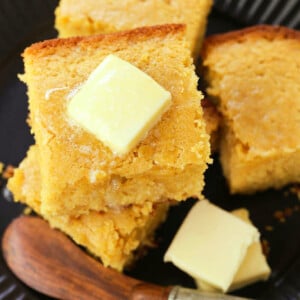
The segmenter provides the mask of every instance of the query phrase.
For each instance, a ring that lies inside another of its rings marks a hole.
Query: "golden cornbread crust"
[[[98,48],[100,42],[102,47],[109,46],[114,43],[117,43],[121,45],[125,45],[128,43],[133,43],[150,39],[155,37],[160,38],[165,38],[169,34],[184,34],[186,28],[186,24],[166,24],[164,25],[160,25],[145,27],[136,28],[131,30],[126,30],[118,32],[107,34],[100,34],[92,36],[84,37],[79,37],[59,38],[47,40],[40,42],[38,42],[26,48],[22,56],[24,57],[31,56],[39,57],[51,55],[57,47],[63,47],[67,49],[75,46],[86,47]]]
[[[259,39],[263,38],[268,40],[279,39],[296,39],[296,40],[300,39],[300,32],[289,28],[280,26],[260,25],[255,25],[257,26],[252,26],[244,29],[232,31],[225,33],[221,34],[217,34],[207,37],[204,41],[201,53],[201,57],[206,57],[211,49],[221,44],[228,43],[241,43],[250,39],[251,38],[255,39],[259,38]]]
[[[133,204],[141,205],[145,202],[160,202],[166,199],[182,200],[191,196],[200,197],[204,183],[203,174],[210,160],[209,137],[205,131],[205,124],[200,103],[202,96],[197,90],[197,79],[185,36],[185,25],[164,25],[137,29],[125,32],[81,38],[57,39],[35,44],[24,51],[25,73],[21,78],[28,86],[30,121],[40,152],[39,160],[42,184],[41,197],[41,210],[43,214],[61,215],[62,214],[79,216],[90,211],[106,211],[113,207],[125,206]],[[172,94],[172,107],[163,115],[159,123],[151,129],[143,141],[125,156],[116,156],[95,137],[74,123],[66,114],[66,108],[69,100],[85,81],[89,75],[108,54],[114,54],[131,63],[149,75]]]
[[[60,229],[67,234],[77,243],[85,247],[94,255],[100,258],[105,266],[109,266],[120,271],[135,259],[134,252],[138,249],[144,246],[151,246],[155,230],[165,219],[169,205],[167,202],[155,206],[148,202],[142,206],[132,206],[116,211],[112,211],[105,213],[100,213],[91,211],[85,215],[79,217],[65,216],[52,217],[51,215],[42,215],[52,227]],[[15,198],[31,207],[36,213],[41,214],[41,207],[40,194],[41,188],[40,175],[40,171],[38,159],[39,153],[37,146],[32,146],[29,150],[26,157],[15,171],[14,176],[9,180],[8,185],[9,189],[14,193]]]
[[[124,0],[119,2],[107,0],[84,0],[61,0],[55,12],[55,25],[59,33],[59,37],[82,36],[87,36],[102,33],[108,33],[136,28],[140,27],[149,26],[172,23],[182,23],[187,24],[186,36],[194,55],[198,55],[206,27],[207,17],[212,6],[212,0],[192,0],[188,1],[182,0],[167,1],[163,0],[140,1],[134,0]]]
[[[250,193],[268,188],[279,188],[291,182],[298,182],[300,178],[300,143],[296,137],[300,131],[300,92],[300,81],[299,77],[300,59],[300,33],[291,29],[275,26],[261,25],[238,31],[210,37],[205,41],[202,53],[203,62],[205,70],[205,78],[208,84],[207,93],[219,102],[217,106],[224,118],[220,150],[223,169],[232,193]]]

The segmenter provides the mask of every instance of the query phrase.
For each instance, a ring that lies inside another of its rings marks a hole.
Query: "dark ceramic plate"
[[[219,205],[229,210],[241,207],[247,207],[255,224],[260,230],[263,238],[270,247],[268,259],[273,271],[270,280],[265,283],[258,283],[247,288],[237,291],[237,295],[256,298],[273,299],[300,299],[300,222],[299,201],[294,193],[290,193],[290,186],[280,191],[271,190],[251,196],[230,196],[216,156],[215,162],[206,173],[207,184],[204,192],[207,198]],[[27,100],[25,87],[17,78],[17,74],[22,72],[22,62],[20,55],[25,46],[29,45],[33,42],[57,36],[53,26],[53,11],[58,2],[53,0],[2,0],[0,4],[0,37],[1,41],[0,52],[0,161],[9,164],[17,165],[25,155],[27,148],[33,141],[25,121],[27,113]],[[185,286],[194,287],[192,279],[171,265],[162,263],[163,255],[175,232],[194,201],[189,200],[178,207],[172,208],[168,220],[158,232],[157,240],[159,244],[158,248],[152,250],[129,271],[128,275],[161,285],[180,284]],[[240,15],[234,11],[232,2],[238,3],[238,1],[224,1],[215,1],[218,9],[214,8],[208,23],[208,34],[227,31],[240,28],[246,25],[241,11]],[[48,299],[25,286],[11,274],[0,255],[0,300],[14,299],[21,300]],[[22,212],[23,207],[10,201],[2,189],[0,197],[0,236],[11,220]],[[285,210],[286,214],[285,220],[274,218],[274,212]],[[249,5],[250,1],[239,1]],[[293,9],[290,17],[295,18]],[[227,15],[228,9],[231,16]],[[253,18],[248,20],[253,23]]]

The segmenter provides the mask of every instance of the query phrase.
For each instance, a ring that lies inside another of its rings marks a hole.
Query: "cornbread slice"
[[[168,210],[169,203],[159,204],[155,206],[148,202],[142,206],[132,206],[116,211],[110,211],[106,213],[91,211],[86,214],[79,217],[42,215],[52,227],[60,229],[67,234],[77,243],[87,248],[93,254],[100,258],[105,266],[109,266],[120,271],[134,259],[134,251],[144,246],[151,245],[153,238],[154,232],[160,223],[164,221]],[[26,157],[20,165],[15,171],[14,176],[9,180],[8,187],[13,192],[15,199],[20,201],[30,206],[39,214],[41,214],[41,207],[40,194],[41,190],[40,171],[38,159],[39,155],[38,147],[35,145],[30,148]]]
[[[135,204],[143,205],[145,201],[158,202],[168,199],[181,200],[191,196],[200,197],[204,182],[203,174],[210,160],[209,137],[206,133],[200,101],[203,96],[197,90],[197,79],[185,38],[185,25],[166,25],[162,26],[147,27],[119,33],[81,38],[57,39],[35,44],[24,51],[25,73],[22,78],[28,86],[30,117],[30,123],[41,153],[40,158],[41,180],[43,188],[41,192],[41,213],[47,215],[81,215],[91,210],[106,211],[111,208]],[[153,78],[172,95],[172,104],[160,121],[136,147],[124,156],[116,156],[93,135],[84,130],[69,119],[66,113],[66,107],[72,96],[89,75],[107,55],[112,53],[136,66]]]
[[[297,137],[300,130],[300,33],[284,27],[260,26],[250,28],[230,33],[209,37],[205,42],[202,56],[206,73],[205,77],[209,85],[207,94],[219,100],[219,109],[224,118],[220,149],[221,162],[232,193],[250,193],[268,188],[279,188],[291,182],[298,182],[300,178],[300,142]]]
[[[55,25],[59,33],[59,37],[83,36],[131,29],[139,27],[173,23],[180,23],[187,24],[187,30],[186,35],[194,54],[198,54],[206,28],[207,17],[210,11],[212,4],[212,0],[192,0],[188,1],[182,0],[174,0],[170,1],[162,0],[145,0],[147,1],[133,0],[114,1],[106,0],[79,0],[61,0],[55,13],[56,17]]]

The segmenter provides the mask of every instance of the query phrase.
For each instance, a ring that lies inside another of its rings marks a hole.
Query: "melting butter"
[[[148,132],[160,119],[163,114],[171,105],[171,94],[167,91],[148,75],[128,62],[121,59],[113,55],[108,55],[91,74],[87,80],[68,103],[67,111],[70,118],[83,128],[92,134],[105,145],[110,148],[112,152],[118,155],[123,155],[127,153],[137,145],[146,136]]]

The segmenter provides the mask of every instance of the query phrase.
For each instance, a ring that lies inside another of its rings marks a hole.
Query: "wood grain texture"
[[[18,278],[34,289],[52,297],[68,300],[84,299],[86,300],[109,299],[122,299],[145,300],[158,299],[162,300],[167,299],[171,288],[148,284],[126,276],[111,269],[103,267],[99,262],[89,256],[84,252],[62,233],[56,230],[50,228],[47,222],[37,217],[22,216],[16,219],[10,224],[5,233],[2,242],[2,246],[4,257],[8,265]]]

